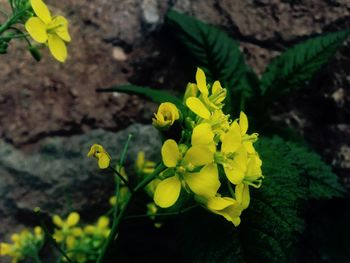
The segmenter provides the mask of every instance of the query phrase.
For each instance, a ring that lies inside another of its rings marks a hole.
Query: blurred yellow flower
[[[93,144],[90,149],[90,150],[87,155],[89,157],[95,157],[98,161],[98,165],[100,169],[104,169],[108,168],[110,164],[111,158],[107,151],[104,149],[102,145],[97,144]]]
[[[32,17],[27,20],[25,24],[25,27],[31,37],[36,41],[40,43],[44,43],[48,45],[50,51],[54,58],[61,62],[65,62],[67,55],[67,50],[65,42],[70,42],[71,38],[68,31],[68,21],[62,16],[52,17],[50,12],[48,8],[42,0],[30,0],[31,5],[37,17]]]
[[[165,103],[161,103],[156,114],[154,114],[155,118],[152,119],[153,123],[154,126],[158,128],[169,128],[172,124],[173,126],[174,122],[180,118],[179,111],[174,103],[166,102]]]
[[[54,239],[59,243],[65,242],[67,247],[70,248],[73,246],[77,236],[78,237],[81,236],[83,233],[81,228],[76,226],[79,222],[80,218],[79,214],[77,212],[73,212],[68,215],[67,220],[63,220],[60,216],[56,215],[54,215],[52,219],[54,224],[59,228],[55,230],[53,236]]]
[[[16,263],[23,259],[37,255],[43,244],[44,240],[44,236],[42,228],[38,226],[34,228],[33,233],[26,229],[23,230],[19,233],[12,234],[11,239],[13,243],[3,243],[5,242],[0,243],[0,256],[8,256],[12,258],[12,263]]]

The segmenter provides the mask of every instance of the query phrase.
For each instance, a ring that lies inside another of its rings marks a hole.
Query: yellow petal
[[[207,123],[202,123],[204,124],[200,124],[193,129],[191,142],[192,144],[192,146],[199,145],[207,145],[213,142],[214,134],[212,131],[211,126],[211,125]]]
[[[212,151],[211,151],[209,147],[199,146],[192,146],[186,153],[183,159],[184,164],[191,164],[195,166],[200,166],[208,164],[213,162],[214,160],[214,155]]]
[[[241,144],[241,139],[242,141],[241,135],[241,131],[239,126],[237,122],[233,122],[229,130],[223,137],[221,149],[221,152],[226,153],[232,153],[236,151]]]
[[[213,197],[208,200],[207,205],[208,208],[214,210],[222,210],[235,203],[235,200],[231,198]]]
[[[215,94],[221,91],[222,89],[221,85],[219,81],[215,81],[213,84],[212,89],[212,94]]]
[[[71,42],[71,38],[68,31],[68,22],[66,18],[62,16],[58,16],[54,18],[50,24],[50,28],[55,28],[54,31],[61,39],[67,42]]]
[[[54,215],[52,219],[53,219],[53,222],[56,226],[61,227],[63,226],[63,221],[60,216],[56,215]]]
[[[181,188],[181,183],[177,176],[174,176],[167,178],[161,182],[159,184],[156,189],[154,196],[154,202],[159,206],[163,208],[166,208],[172,206],[177,200],[180,194]]]
[[[237,202],[241,204],[242,208],[242,209],[246,209],[249,206],[250,200],[249,186],[245,184],[241,183],[242,184],[236,185],[235,189],[235,193]]]
[[[40,19],[36,17],[32,17],[28,19],[25,24],[25,27],[31,37],[36,41],[40,43],[44,43],[46,42],[48,38],[47,31],[46,32],[47,28],[46,25]]]
[[[47,24],[51,22],[51,15],[49,10],[45,3],[41,0],[31,0],[30,2],[33,9],[35,13],[43,22]]]
[[[185,181],[193,192],[197,195],[207,197],[211,197],[215,196],[220,186],[220,182],[219,180],[217,166],[214,164],[209,164],[201,169],[201,171],[197,173],[188,173],[184,175],[184,177]]]
[[[54,237],[55,241],[59,243],[63,241],[64,240],[64,236],[62,232],[62,231],[55,230],[54,234],[53,235],[53,239]]]
[[[57,60],[63,63],[66,60],[67,56],[67,50],[65,42],[59,37],[55,34],[49,34],[48,37],[48,45],[51,53],[54,57]]]
[[[180,153],[177,143],[173,140],[171,139],[166,140],[163,145],[161,150],[162,158],[163,162],[166,167],[176,167],[176,165],[181,156]]]
[[[74,245],[76,240],[74,236],[68,236],[66,240],[66,245],[68,249],[72,249]]]
[[[186,100],[186,104],[188,108],[200,117],[204,119],[209,119],[211,114],[204,104],[197,98],[195,97],[191,97]]]
[[[96,155],[98,159],[98,165],[100,169],[105,169],[109,167],[111,159],[109,155],[105,153],[100,153],[96,154]]]
[[[80,218],[79,214],[77,212],[73,212],[69,214],[67,219],[67,223],[69,227],[74,226],[79,223]]]
[[[199,68],[197,68],[196,77],[197,86],[200,91],[203,95],[208,95],[208,91],[206,82],[206,78],[205,74],[203,70]]]
[[[7,243],[0,243],[0,256],[10,255],[11,251],[11,245]]]
[[[246,134],[246,133],[248,129],[248,119],[245,113],[244,112],[240,112],[239,124],[240,126],[242,135]]]
[[[231,183],[236,185],[241,183],[243,180],[246,173],[248,160],[247,153],[244,147],[240,147],[237,151],[235,156],[234,158],[229,164],[224,166],[224,170],[227,178],[228,178]]]

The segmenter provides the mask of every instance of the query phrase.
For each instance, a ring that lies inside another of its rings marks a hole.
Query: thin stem
[[[19,35],[7,36],[1,37],[0,35],[0,40],[7,40],[17,38],[27,38],[25,37],[29,36],[29,34],[17,34]]]
[[[112,242],[115,238],[117,235],[122,218],[123,219],[126,212],[127,208],[133,197],[135,193],[141,190],[150,182],[163,170],[164,170],[165,166],[161,162],[157,167],[153,172],[153,173],[148,176],[141,181],[133,190],[134,191],[129,192],[126,197],[123,206],[122,206],[119,214],[114,221],[113,224],[111,231],[108,237],[103,246],[103,248],[96,262],[96,263],[100,263],[105,262],[105,259],[109,248]]]
[[[49,231],[46,225],[42,219],[40,218],[41,212],[39,211],[35,211],[35,214],[39,217],[39,221],[42,228],[45,234],[45,235],[52,244],[65,258],[68,262],[73,263],[72,261],[56,242],[56,241],[52,236]]]
[[[129,191],[133,191],[133,188],[132,188],[127,180],[127,179],[124,178],[123,175],[119,174],[121,173],[119,172],[111,166],[108,167],[122,180],[122,182],[131,190]]]
[[[151,216],[159,217],[166,216],[179,215],[187,212],[199,206],[197,205],[193,205],[177,212],[172,212],[162,213],[153,215]],[[135,219],[148,217],[151,215],[145,214],[139,214],[141,215],[136,215],[126,216],[125,219]]]
[[[124,205],[121,209],[121,210],[118,216],[114,222],[110,233],[107,239],[104,244],[103,248],[96,262],[97,263],[101,263],[105,261],[105,258],[110,245],[115,238],[118,232],[120,223],[125,213],[129,203],[132,199],[133,195],[133,193],[129,193],[126,198]]]
[[[113,209],[113,225],[114,223],[117,219],[118,209],[118,203],[120,188],[120,178],[117,176],[115,176],[116,187],[115,192],[116,203]]]

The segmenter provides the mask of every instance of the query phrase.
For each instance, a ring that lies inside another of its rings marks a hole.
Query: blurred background
[[[33,207],[41,207],[43,214],[64,213],[73,207],[79,211],[86,220],[93,220],[108,209],[108,198],[113,194],[112,177],[105,176],[98,170],[94,161],[85,157],[91,143],[105,144],[112,155],[116,158],[130,131],[135,134],[130,156],[134,156],[140,146],[144,147],[150,158],[156,158],[157,152],[149,146],[155,135],[154,130],[144,125],[150,123],[156,105],[133,95],[96,93],[96,89],[126,83],[182,91],[188,81],[193,81],[194,71],[186,72],[182,52],[166,31],[162,29],[165,14],[171,7],[221,28],[240,43],[248,63],[258,73],[262,73],[270,60],[286,48],[317,34],[350,28],[350,0],[209,0],[203,1],[177,0],[119,0],[115,1],[97,0],[46,0],[55,14],[63,14],[70,22],[69,28],[72,40],[68,47],[69,57],[64,65],[54,60],[47,50],[43,50],[43,59],[38,64],[25,49],[25,43],[12,42],[7,55],[1,55],[0,65],[0,240],[23,227],[38,224],[32,212]],[[350,189],[349,173],[350,165],[350,46],[348,41],[337,54],[335,58],[315,76],[308,88],[297,91],[293,95],[274,104],[274,119],[296,129],[333,169],[346,187]],[[7,5],[7,0],[0,0],[0,5]]]

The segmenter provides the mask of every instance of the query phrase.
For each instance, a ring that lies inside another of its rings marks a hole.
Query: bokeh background
[[[112,179],[97,170],[95,162],[85,157],[91,143],[102,143],[116,157],[130,132],[135,134],[130,157],[143,145],[151,158],[155,158],[159,143],[154,140],[155,131],[148,126],[156,105],[134,95],[96,93],[95,89],[128,83],[181,91],[187,82],[193,80],[194,72],[184,72],[185,65],[180,48],[162,27],[167,10],[174,8],[221,28],[240,43],[246,59],[256,72],[262,73],[270,60],[284,50],[312,36],[327,32],[350,28],[350,0],[207,0],[203,1],[177,0],[118,0],[114,1],[98,0],[47,0],[53,13],[65,15],[70,23],[70,32],[73,39],[69,46],[69,58],[65,64],[60,64],[53,59],[47,50],[43,50],[43,60],[38,64],[25,49],[25,44],[14,41],[9,48],[8,54],[0,56],[0,241],[12,232],[38,223],[32,212],[34,207],[41,207],[44,215],[55,213],[63,214],[72,207],[80,212],[85,220],[92,220],[108,209],[108,198],[113,194]],[[341,49],[333,60],[316,75],[307,89],[300,90],[274,105],[274,119],[296,129],[333,169],[346,187],[350,189],[349,173],[350,168],[350,47],[349,40]],[[6,5],[7,0],[0,0],[0,5]]]

